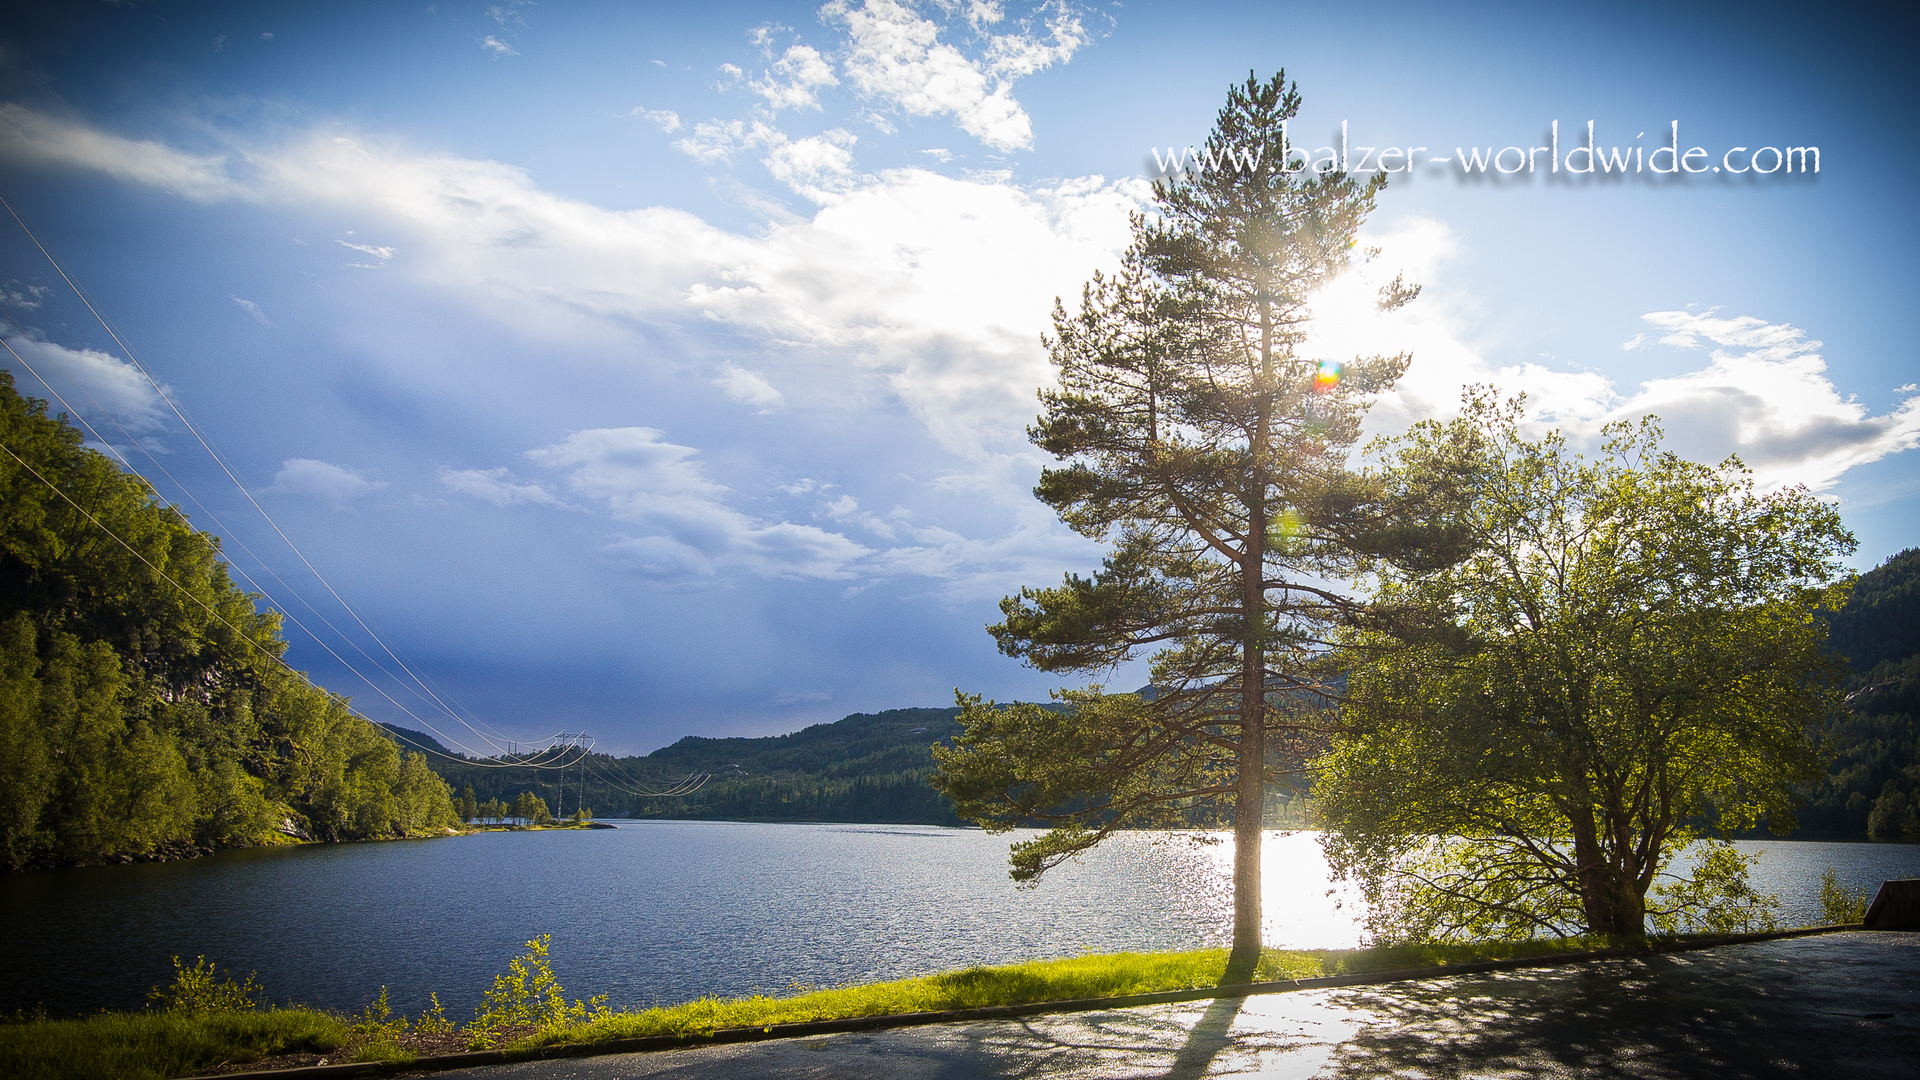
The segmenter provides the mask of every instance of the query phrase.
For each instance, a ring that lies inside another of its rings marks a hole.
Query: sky
[[[1292,141],[1316,160],[1392,170],[1354,267],[1317,301],[1313,350],[1331,358],[1410,349],[1408,374],[1369,414],[1374,435],[1452,413],[1469,383],[1528,393],[1534,421],[1589,447],[1603,423],[1656,413],[1673,448],[1699,461],[1739,454],[1764,488],[1803,483],[1839,505],[1865,569],[1920,540],[1920,365],[1914,354],[1916,132],[1912,67],[1874,8],[1652,5],[951,2],[711,3],[181,3],[12,4],[0,27],[0,189],[119,336],[109,334],[21,228],[0,219],[0,356],[25,394],[61,397],[200,526],[223,537],[232,566],[288,616],[289,660],[373,718],[434,731],[473,751],[583,730],[612,753],[643,753],[685,736],[778,734],[856,711],[950,704],[955,687],[1001,700],[1042,698],[1059,681],[998,654],[986,632],[1002,595],[1098,566],[1100,546],[1067,530],[1029,492],[1046,460],[1024,437],[1050,373],[1042,337],[1054,302],[1118,260],[1155,174],[1204,139],[1231,83],[1283,69],[1305,98]],[[1388,316],[1365,302],[1400,272],[1425,291]]]

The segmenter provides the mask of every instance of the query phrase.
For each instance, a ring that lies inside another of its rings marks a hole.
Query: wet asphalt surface
[[[1202,1077],[1847,1077],[1920,1077],[1920,932],[1854,932],[1742,945],[1644,958],[1179,1004],[512,1065],[438,1074],[464,1080],[717,1080],[721,1078],[962,1080],[1041,1077],[1191,1080]]]

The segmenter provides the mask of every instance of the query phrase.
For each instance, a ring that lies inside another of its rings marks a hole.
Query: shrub
[[[1871,890],[1866,887],[1850,887],[1840,884],[1835,869],[1828,867],[1822,874],[1820,898],[1825,920],[1828,924],[1854,923],[1863,921],[1871,897]]]
[[[254,997],[262,992],[251,973],[241,982],[235,982],[231,977],[221,978],[217,967],[203,956],[198,957],[194,965],[186,968],[176,956],[171,959],[176,974],[172,984],[151,989],[148,994],[149,1006],[160,1011],[179,1012],[195,1015],[254,1011],[259,1006]]]
[[[609,1013],[604,995],[568,1004],[562,988],[552,970],[549,956],[550,934],[526,942],[527,953],[510,961],[508,972],[495,976],[493,987],[486,992],[470,1028],[470,1045],[476,1048],[489,1048],[498,1036],[511,1029],[529,1027],[541,1032],[556,1031]]]

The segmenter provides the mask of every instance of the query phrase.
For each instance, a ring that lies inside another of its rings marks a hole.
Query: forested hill
[[[871,714],[853,714],[834,722],[814,725],[787,735],[757,738],[712,738],[688,736],[647,756],[646,760],[672,769],[741,775],[766,775],[794,772],[855,775],[929,767],[931,744],[958,732],[957,708],[906,708]]]
[[[543,797],[563,816],[583,804],[600,816],[946,824],[960,824],[949,803],[927,785],[933,743],[957,733],[956,708],[915,708],[854,715],[785,735],[756,738],[710,738],[689,736],[643,757],[613,758],[595,754],[580,768],[545,771],[441,765],[441,771],[458,789],[470,786],[477,801],[509,800],[525,789]],[[698,792],[684,797],[650,798],[640,792],[669,790],[675,782],[701,773],[712,777]]]
[[[456,821],[447,787],[417,754],[405,755],[373,725],[351,714],[343,700],[315,689],[277,662],[284,649],[277,619],[231,583],[217,543],[109,459],[83,446],[80,431],[15,391],[10,374],[0,370],[0,701],[0,869],[177,856],[285,840],[288,833],[337,840],[420,834]]]
[[[1858,578],[1848,604],[1831,619],[1829,647],[1849,661],[1852,671],[1847,684],[1849,712],[1829,731],[1829,748],[1835,757],[1828,774],[1801,820],[1809,834],[1920,840],[1920,548],[1905,550]]]

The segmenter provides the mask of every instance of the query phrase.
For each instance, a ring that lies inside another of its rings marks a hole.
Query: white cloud
[[[1302,355],[1334,358],[1411,350],[1415,360],[1400,383],[1376,405],[1367,425],[1374,431],[1395,432],[1416,420],[1454,415],[1462,387],[1479,382],[1528,396],[1530,418],[1537,430],[1558,427],[1580,446],[1593,446],[1604,424],[1658,415],[1670,447],[1693,460],[1714,462],[1738,453],[1764,488],[1801,482],[1817,490],[1832,486],[1849,469],[1920,444],[1920,397],[1909,397],[1885,415],[1873,416],[1865,406],[1843,396],[1827,376],[1819,345],[1795,327],[1749,316],[1724,318],[1710,312],[1664,311],[1642,316],[1653,329],[1625,343],[1632,350],[1666,347],[1682,350],[1681,357],[1709,349],[1705,365],[1674,364],[1674,372],[1625,391],[1599,371],[1557,369],[1533,362],[1499,366],[1466,344],[1465,318],[1431,294],[1392,314],[1379,313],[1373,305],[1379,287],[1403,270],[1411,280],[1432,282],[1455,244],[1449,230],[1437,221],[1417,221],[1393,233],[1374,235],[1362,244],[1380,246],[1383,256],[1334,283],[1315,303],[1316,327]]]
[[[838,579],[853,578],[853,565],[871,554],[868,549],[840,535],[810,525],[758,521],[726,505],[727,488],[707,479],[693,448],[665,442],[664,433],[649,427],[576,431],[562,443],[528,452],[530,460],[566,474],[566,483],[576,494],[605,503],[614,517],[647,527],[651,535],[622,539],[609,547],[606,554],[652,577],[709,576],[722,569],[737,569],[763,576]]]
[[[778,35],[783,32],[790,32],[792,28],[769,22],[750,28],[747,32],[748,40],[766,57],[770,58],[772,47]]]
[[[749,83],[749,88],[765,99],[772,110],[789,109],[820,109],[818,91],[824,87],[838,85],[838,80],[824,57],[812,46],[794,45],[787,49],[780,60],[776,61],[760,79]]]
[[[991,42],[987,69],[939,39],[939,26],[896,0],[863,0],[858,6],[845,0],[834,0],[821,9],[822,17],[845,27],[850,39],[842,68],[854,87],[862,94],[915,116],[950,115],[963,130],[997,149],[1008,150],[1032,147],[1031,119],[1012,95],[1012,79],[1069,57],[1082,41],[1077,20],[1068,18],[1057,27],[1053,46],[1042,45],[1020,34]]]
[[[729,363],[724,366],[720,377],[713,380],[713,384],[722,389],[731,400],[757,407],[762,414],[779,410],[786,405],[783,395],[762,377],[753,372]]]
[[[496,58],[519,55],[518,51],[509,43],[489,34],[480,43],[483,48],[492,52]]]
[[[815,136],[792,140],[782,131],[758,119],[750,121],[706,121],[695,125],[692,134],[673,143],[673,147],[705,164],[730,163],[734,153],[760,147],[769,151],[762,162],[776,180],[820,205],[835,201],[854,178],[851,148],[858,137],[839,127]]]
[[[1048,37],[1044,40],[1031,34],[1025,25],[1016,33],[991,37],[987,55],[990,70],[1009,79],[1025,76],[1071,60],[1072,56],[1090,40],[1079,16],[1070,6],[1063,3],[1052,5],[1055,9],[1054,17],[1047,22]],[[993,5],[993,22],[999,22],[998,5]]]
[[[114,419],[136,437],[161,429],[170,410],[144,374],[135,366],[105,352],[87,348],[70,348],[32,336],[9,334],[4,337],[7,347],[51,385],[72,407],[103,427],[100,433],[110,439],[118,430],[110,425]]]
[[[836,128],[819,135],[780,144],[774,147],[763,161],[770,174],[796,192],[822,205],[839,200],[852,179],[854,160],[850,150],[858,137],[845,130]]]
[[[832,520],[858,524],[890,541],[898,540],[899,532],[895,526],[896,522],[905,525],[912,519],[911,512],[897,506],[890,515],[894,520],[887,520],[869,511],[862,511],[856,499],[851,495],[844,494],[823,506],[823,512]]]
[[[354,469],[311,458],[291,458],[284,460],[271,485],[262,490],[272,493],[310,496],[324,500],[337,509],[342,509],[350,502],[388,486],[386,482],[367,479]]]
[[[703,163],[729,162],[735,152],[752,148],[780,146],[788,140],[784,133],[760,120],[748,121],[736,120],[728,121],[712,120],[696,124],[691,135],[674,142],[673,147]]]
[[[1005,17],[1003,7],[995,0],[970,0],[966,5],[965,16],[973,30],[982,31],[987,27],[1003,21]]]
[[[830,352],[885,376],[889,386],[948,448],[977,459],[994,447],[1024,446],[1023,428],[1035,409],[1033,392],[1052,378],[1041,342],[1055,295],[1073,296],[1092,269],[1111,262],[1128,240],[1127,214],[1145,194],[1130,183],[1105,184],[1098,177],[1030,191],[992,180],[951,178],[921,170],[897,170],[846,192],[808,221],[774,229],[717,281],[696,283],[688,294],[694,306],[732,324],[753,327],[812,352]]]
[[[275,326],[257,303],[230,294],[229,298],[247,314],[256,321],[262,325],[270,328]]]
[[[51,287],[35,284],[24,284],[16,280],[10,280],[0,287],[0,304],[24,310],[37,310],[52,292]]]
[[[1865,406],[1843,396],[1825,375],[1827,364],[1817,350],[1822,346],[1791,325],[1768,323],[1755,317],[1719,318],[1712,312],[1665,311],[1646,314],[1644,320],[1665,331],[1659,343],[1687,349],[1712,348],[1705,368],[1644,382],[1638,392],[1619,401],[1608,418],[1658,414],[1672,442],[1700,457],[1723,448],[1741,455],[1763,485],[1802,483],[1816,489],[1832,486],[1847,469],[1920,445],[1920,396],[1909,396],[1888,414],[1873,417]]]
[[[645,577],[671,581],[715,577],[717,569],[712,559],[698,549],[665,536],[644,536],[640,537],[624,537],[604,547],[602,552],[610,561]]]
[[[406,281],[472,307],[474,314],[536,340],[568,340],[583,334],[625,344],[635,323],[695,330],[714,321],[761,343],[753,372],[795,410],[848,412],[905,405],[939,443],[1000,488],[1008,506],[1026,502],[1035,466],[1022,431],[1035,410],[1034,391],[1052,377],[1041,342],[1054,295],[1073,296],[1093,268],[1111,264],[1128,240],[1127,214],[1141,205],[1144,183],[1083,178],[1043,188],[1023,188],[994,173],[954,178],[917,168],[854,177],[813,217],[778,221],[751,235],[721,230],[683,211],[659,207],[614,212],[547,192],[510,165],[428,153],[335,129],[297,135],[282,144],[250,147],[249,200],[377,218],[388,243],[407,249]],[[1085,554],[1056,524],[1023,547],[968,546],[946,537],[925,542],[934,554],[891,553],[874,565],[961,579],[1046,550],[1047,567],[1064,566],[1066,549]],[[748,546],[705,542],[694,546],[720,560],[744,560]],[[694,499],[710,515],[718,493]]]
[[[683,125],[681,118],[676,112],[666,109],[649,110],[642,106],[636,106],[632,111],[631,115],[641,116],[657,126],[664,132],[670,133],[681,129]]]
[[[439,481],[449,489],[502,507],[517,504],[565,506],[563,501],[538,483],[520,481],[505,468],[456,470],[442,466],[438,474]]]
[[[75,166],[91,169],[130,182],[144,184],[201,202],[244,196],[245,190],[227,175],[228,155],[208,156],[189,154],[152,141],[133,140],[95,130],[83,124],[61,120],[10,102],[0,102],[0,156],[39,163]]]
[[[336,240],[338,244],[349,249],[356,250],[384,261],[391,260],[396,253],[396,248],[389,246],[379,246],[356,243],[343,240]]]
[[[532,0],[507,0],[507,3],[490,5],[485,9],[485,13],[502,27],[513,25],[526,26],[523,13],[526,8],[532,6]]]

